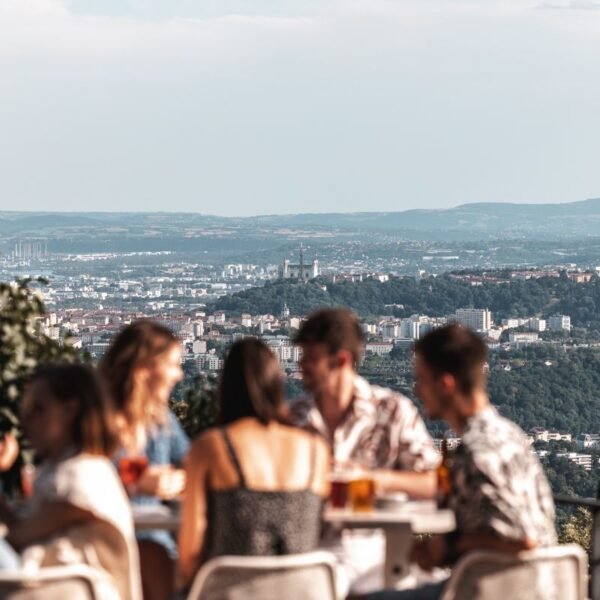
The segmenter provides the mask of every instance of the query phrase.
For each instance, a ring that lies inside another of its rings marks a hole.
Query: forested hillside
[[[504,415],[518,423],[525,431],[537,426],[576,434],[584,432],[600,432],[600,349],[581,348],[565,350],[541,345],[507,353],[502,351],[490,353],[489,393],[493,402]],[[397,390],[412,397],[412,357],[410,349],[397,348],[389,357],[367,357],[360,371],[371,381]],[[444,425],[430,423],[431,429],[439,433]]]
[[[364,317],[388,314],[403,317],[418,313],[433,316],[445,316],[462,307],[490,308],[496,320],[507,317],[547,316],[559,312],[570,315],[574,325],[596,329],[600,329],[600,279],[596,275],[590,283],[579,284],[569,280],[566,276],[524,280],[507,280],[502,283],[485,282],[476,286],[448,275],[418,280],[411,278],[395,278],[383,283],[373,279],[355,283],[348,282],[334,283],[319,280],[304,284],[285,282],[276,282],[219,299],[213,308],[236,314],[247,312],[253,314],[279,314],[285,301],[293,314],[302,315],[321,306],[343,305],[351,308]]]

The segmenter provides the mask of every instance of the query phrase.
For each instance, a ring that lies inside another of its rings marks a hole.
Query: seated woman
[[[115,591],[122,599],[141,600],[141,592],[137,551],[129,502],[112,463],[108,458],[116,448],[118,439],[114,425],[114,413],[103,393],[93,372],[82,364],[45,366],[34,374],[27,386],[21,404],[22,419],[26,436],[42,463],[38,469],[32,496],[22,515],[17,516],[4,504],[0,505],[0,518],[8,527],[8,540],[14,548],[21,550],[24,565],[55,566],[60,564],[83,563],[102,569],[112,577]]]
[[[124,328],[116,337],[101,361],[100,372],[118,413],[122,448],[116,459],[141,459],[148,465],[136,482],[128,482],[127,488],[134,504],[156,504],[179,497],[185,487],[185,475],[182,465],[189,448],[189,441],[174,415],[169,411],[168,404],[173,387],[182,379],[180,342],[168,328],[149,320],[139,320]],[[143,587],[145,600],[163,600],[169,597],[174,587],[174,567],[177,556],[175,540],[165,530],[138,532]]]
[[[226,360],[220,386],[220,427],[207,431],[192,444],[186,471],[187,484],[179,536],[180,567],[183,583],[189,585],[201,564],[212,557],[223,555],[277,555],[307,552],[316,549],[319,538],[322,503],[328,492],[329,449],[322,439],[287,425],[282,385],[282,375],[276,358],[266,345],[258,340],[249,338],[234,344]]]

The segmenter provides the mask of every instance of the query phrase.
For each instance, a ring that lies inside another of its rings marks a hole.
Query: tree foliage
[[[0,284],[0,434],[13,431],[22,442],[22,431],[19,413],[18,402],[28,377],[39,364],[63,361],[73,361],[81,358],[80,352],[71,346],[68,338],[55,340],[44,334],[41,327],[41,321],[45,315],[45,309],[39,287],[47,283],[42,279],[33,280],[26,279],[15,282]],[[13,492],[19,481],[19,472],[23,459],[22,455],[12,469],[2,477],[4,489]]]
[[[497,281],[486,281],[478,286],[450,274],[418,280],[411,278],[392,278],[384,283],[371,278],[360,282],[346,282],[332,283],[323,279],[304,284],[285,281],[267,283],[264,287],[253,288],[218,300],[213,308],[237,314],[247,312],[253,314],[279,314],[285,301],[293,314],[302,315],[322,306],[345,306],[351,308],[364,317],[375,315],[392,314],[398,317],[407,317],[415,313],[439,316],[452,314],[460,307],[489,308],[497,319],[538,315],[546,317],[556,313],[570,314],[574,325],[600,330],[600,279],[595,275],[589,283],[579,284],[564,277],[542,277],[538,279],[515,280],[506,274],[498,273]]]
[[[199,374],[186,378],[180,398],[175,397],[171,403],[171,407],[186,433],[192,439],[207,429],[215,425],[218,417],[217,381],[215,376],[204,374]]]

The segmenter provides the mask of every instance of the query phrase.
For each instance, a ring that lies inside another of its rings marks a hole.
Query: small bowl
[[[378,496],[375,500],[375,507],[380,510],[385,510],[390,511],[397,510],[403,507],[408,500],[408,494],[401,492],[395,492],[393,493],[389,493]]]

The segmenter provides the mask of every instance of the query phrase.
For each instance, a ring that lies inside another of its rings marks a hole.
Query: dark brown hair
[[[332,355],[341,350],[349,351],[352,355],[355,365],[361,360],[364,350],[364,336],[357,317],[352,311],[342,308],[329,308],[316,311],[303,323],[294,341],[297,345],[310,344],[324,344]]]
[[[116,409],[124,416],[129,425],[141,424],[150,425],[161,423],[163,418],[160,407],[153,404],[147,390],[140,390],[135,381],[137,369],[153,367],[157,359],[174,345],[179,343],[178,338],[166,327],[150,320],[143,319],[134,322],[122,329],[113,341],[100,363],[99,370]]]
[[[114,411],[110,402],[102,387],[100,380],[92,369],[82,364],[65,364],[50,364],[38,368],[29,379],[29,384],[40,383],[45,386],[52,397],[61,402],[76,400],[79,405],[79,413],[73,424],[72,437],[73,441],[80,451],[95,455],[110,456],[117,449],[118,439],[114,418]]]
[[[265,425],[272,421],[286,422],[286,409],[284,400],[282,374],[277,359],[271,350],[262,342],[255,338],[247,338],[233,344],[225,361],[221,379],[219,393],[220,409],[219,424],[227,425],[239,419],[253,417]]]
[[[436,375],[449,374],[454,377],[461,392],[465,394],[471,394],[484,378],[484,367],[488,358],[487,346],[481,337],[468,328],[458,324],[450,324],[432,331],[415,343],[415,352]]]

